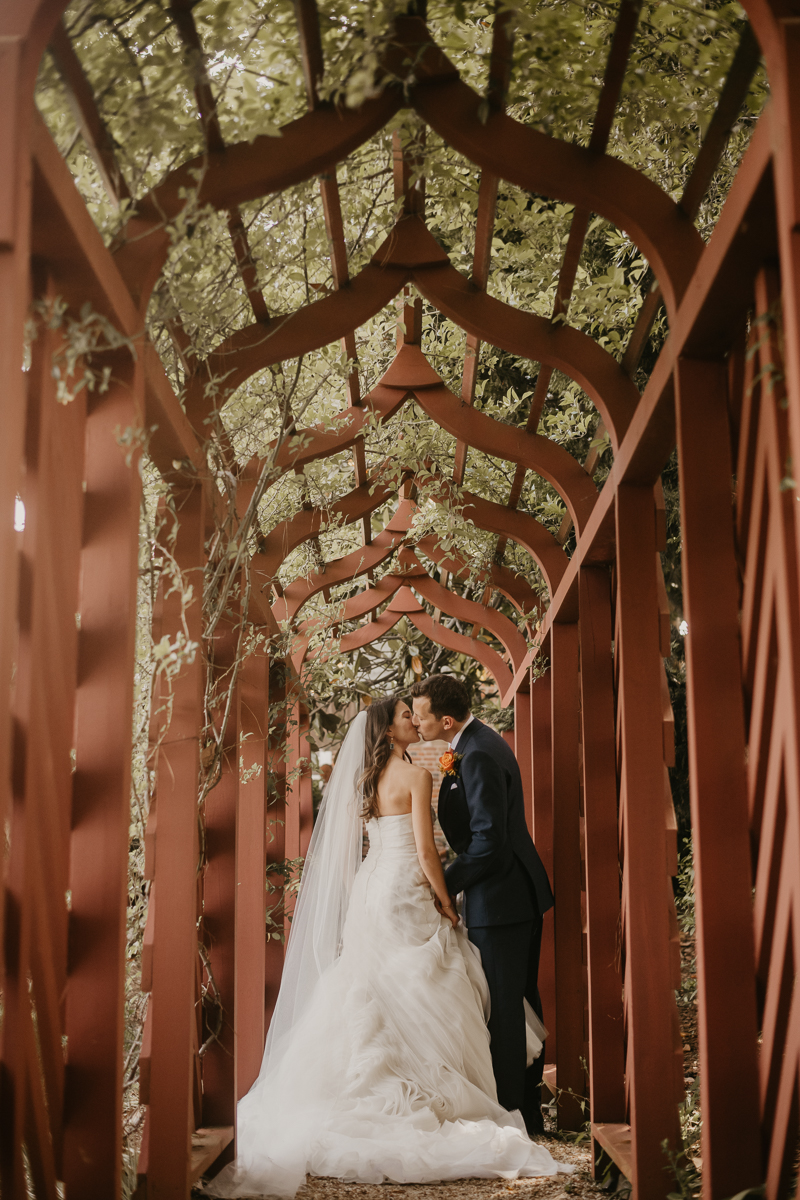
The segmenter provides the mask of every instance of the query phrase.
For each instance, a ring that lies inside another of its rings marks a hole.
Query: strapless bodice
[[[354,926],[360,928],[356,940],[375,938],[377,933],[368,934],[362,926],[379,924],[381,940],[388,937],[411,944],[426,942],[440,925],[441,919],[433,904],[430,886],[420,864],[415,841],[411,813],[375,817],[366,823],[369,840],[369,849],[356,876],[344,933],[344,942],[348,942]]]
[[[413,830],[412,813],[406,813],[374,817],[366,823],[370,851],[394,851],[416,853],[416,844]]]

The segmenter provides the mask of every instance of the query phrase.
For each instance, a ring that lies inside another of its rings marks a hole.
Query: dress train
[[[478,955],[462,928],[455,929],[437,912],[418,859],[410,814],[373,818],[367,825],[371,845],[352,886],[339,957],[323,972],[304,1011],[281,1044],[273,1046],[271,1065],[239,1104],[237,1115],[237,1160],[206,1187],[207,1194],[220,1197],[293,1196],[308,1173],[360,1183],[420,1183],[467,1177],[505,1177],[551,1175],[572,1169],[556,1162],[545,1147],[530,1141],[519,1113],[508,1112],[497,1103],[484,1010],[489,998]],[[529,1029],[529,1045],[538,1041]]]

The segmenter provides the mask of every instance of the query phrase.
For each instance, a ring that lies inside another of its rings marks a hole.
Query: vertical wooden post
[[[554,624],[551,629],[552,717],[553,868],[556,1008],[558,1013],[557,1084],[560,1092],[558,1119],[560,1128],[579,1129],[584,1121],[578,1098],[584,1094],[585,1078],[581,1059],[584,1053],[584,1009],[582,953],[581,880],[578,747],[579,739],[578,631],[575,624]]]
[[[535,845],[551,882],[553,878],[553,830],[551,673],[549,669],[541,678],[531,680],[530,703],[532,758],[532,799],[531,830]],[[556,1061],[558,1017],[555,994],[555,959],[553,914],[551,909],[544,917],[539,975],[539,988],[548,1035],[545,1049],[549,1064],[554,1065]]]
[[[174,495],[179,524],[174,554],[185,583],[193,587],[193,595],[184,612],[180,589],[175,589],[163,599],[162,630],[173,641],[184,626],[197,649],[191,660],[188,655],[172,682],[171,708],[161,744],[157,768],[157,825],[154,881],[149,902],[154,905],[153,984],[148,1017],[151,1023],[149,1142],[146,1161],[147,1197],[159,1200],[185,1200],[189,1189],[190,1134],[193,1127],[193,1048],[195,1036],[195,984],[198,949],[196,924],[197,914],[199,737],[203,712],[202,614],[201,606],[204,553],[204,502],[200,484]],[[162,688],[162,704],[171,700]]]
[[[19,365],[30,296],[30,247],[31,213],[30,127],[34,113],[33,90],[36,69],[32,61],[25,65],[25,40],[36,11],[31,3],[5,6],[0,16],[0,97],[5,118],[0,129],[0,338],[0,406],[4,431],[0,444],[0,681],[0,829],[11,816],[11,776],[12,730],[9,705],[17,642],[17,615],[19,571],[18,536],[14,528],[15,499],[20,487],[26,413],[27,381]],[[4,909],[5,889],[0,886],[0,979],[3,974],[5,928]]]
[[[122,1072],[128,847],[141,481],[135,454],[127,466],[123,450],[117,443],[117,430],[141,426],[143,409],[143,375],[140,361],[133,363],[127,351],[116,357],[109,391],[93,397],[86,425],[85,496],[80,605],[79,672],[75,727],[76,772],[74,777],[70,880],[71,893],[70,968],[67,992],[68,1075],[65,1103],[64,1178],[68,1197],[105,1198],[119,1195],[121,1170]]]
[[[589,1080],[592,1121],[600,1123],[623,1123],[625,1118],[624,1069],[624,1036],[619,937],[620,902],[615,731],[610,580],[606,568],[582,568],[580,575],[580,636],[586,891],[587,961],[589,980]]]
[[[754,26],[765,53],[772,97],[769,114],[776,207],[776,222],[780,261],[781,319],[785,378],[791,446],[790,454],[796,469],[800,461],[800,256],[798,252],[800,221],[800,70],[800,29],[771,5],[757,13],[753,11]],[[800,521],[795,521],[795,535],[800,540]],[[757,310],[755,315],[762,318],[765,312]]]
[[[524,796],[526,819],[530,828],[532,824],[533,782],[531,715],[531,697],[529,692],[518,691],[514,697],[515,754],[520,767]]]
[[[287,860],[297,860],[301,853],[301,794],[299,770],[300,749],[299,706],[297,699],[291,699],[287,706],[287,723],[285,735],[286,769],[285,808],[285,856]],[[293,912],[296,895],[291,895],[285,900],[284,935],[288,941],[291,925],[290,917]]]
[[[296,796],[299,810],[299,856],[305,857],[313,829],[313,799],[310,749],[308,739],[309,717],[305,705],[299,704],[298,709],[299,733],[298,743],[300,775],[298,779]]]
[[[235,1097],[237,1101],[249,1090],[258,1075],[264,1047],[265,1025],[265,956],[264,949],[266,894],[266,818],[268,795],[268,687],[269,661],[262,648],[257,648],[248,656],[241,667],[239,699],[240,754],[243,760],[244,778],[240,783],[239,810],[236,833],[236,877],[235,1044]]]
[[[208,1041],[202,1062],[203,1089],[202,1126],[227,1126],[235,1123],[235,1087],[236,897],[237,885],[236,862],[239,791],[239,681],[236,663],[239,641],[239,602],[232,600],[227,610],[237,616],[225,616],[219,625],[213,644],[213,669],[215,673],[215,721],[217,736],[222,736],[220,775],[218,782],[207,794],[204,811],[206,865],[203,874],[203,939],[213,978],[215,1005],[205,1005],[203,1038]],[[220,1165],[234,1153],[231,1145],[226,1151]],[[220,725],[226,720],[224,732]]]
[[[300,783],[298,763],[300,756],[300,734],[297,702],[293,701],[288,707],[288,718],[285,736],[287,781],[286,792],[286,837],[285,850],[287,858],[294,859],[300,856]]]
[[[78,584],[82,529],[85,403],[78,399],[68,406],[56,404],[51,355],[59,348],[60,335],[44,328],[33,346],[29,384],[23,496],[26,512],[25,530],[20,536],[22,561],[17,658],[13,708],[16,728],[13,777],[14,793],[8,862],[2,883],[8,891],[7,930],[10,953],[3,983],[3,1018],[0,1059],[0,1187],[13,1198],[27,1193],[22,1153],[24,1139],[36,1193],[51,1195],[60,1176],[65,1072],[63,1048],[63,997],[66,984],[70,831],[71,825],[73,718],[76,687]]]
[[[52,1132],[55,1166],[61,1171],[64,1069],[63,1036],[63,997],[66,989],[69,873],[72,806],[72,758],[79,633],[75,614],[80,610],[79,589],[84,498],[82,489],[86,435],[86,406],[79,396],[68,406],[55,403],[55,384],[49,377],[40,396],[40,426],[35,468],[28,457],[26,473],[26,500],[33,471],[37,474],[36,493],[35,549],[24,573],[34,588],[30,615],[31,675],[27,721],[26,808],[31,819],[27,834],[30,865],[36,869],[29,877],[29,902],[33,907],[31,981],[43,1078],[47,1088],[47,1108]],[[47,377],[52,374],[53,337],[41,332]],[[34,1061],[31,1066],[37,1087],[40,1073]]]
[[[668,909],[665,900],[666,846],[664,811],[664,774],[657,589],[655,564],[656,530],[652,487],[620,485],[617,501],[617,595],[619,614],[620,661],[618,718],[621,728],[621,802],[623,806],[626,938],[627,1080],[632,1137],[633,1187],[638,1200],[661,1200],[671,1188],[661,1143],[666,1139],[674,1151],[680,1144],[677,1106],[674,1095],[673,984],[670,970]]]
[[[757,1187],[762,1180],[758,1109],[757,1023],[740,640],[739,635],[739,595],[734,541],[726,377],[725,364],[680,359],[676,371],[676,405],[683,546],[682,570],[688,633],[686,640],[688,729],[697,941],[698,1011],[702,1115],[703,1197],[707,1200],[720,1200],[746,1187]]]
[[[269,774],[269,803],[267,819],[266,853],[269,890],[267,901],[268,910],[279,912],[282,901],[283,877],[279,870],[270,871],[270,866],[279,867],[286,858],[286,748],[287,726],[286,718],[287,668],[283,659],[273,659],[269,665],[268,750]],[[265,1020],[268,1027],[276,1001],[282,973],[284,950],[280,937],[284,931],[278,929],[276,925],[268,926],[265,950]]]

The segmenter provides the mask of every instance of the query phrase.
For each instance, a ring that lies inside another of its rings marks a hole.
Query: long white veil
[[[353,883],[361,862],[363,825],[360,813],[362,801],[358,780],[364,768],[366,712],[362,711],[351,722],[326,788],[307,852],[287,945],[280,989],[266,1043],[258,1082],[280,1061],[290,1032],[302,1016],[321,975],[339,956],[343,928]]]

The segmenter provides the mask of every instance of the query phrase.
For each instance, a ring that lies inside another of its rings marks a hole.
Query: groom
[[[413,722],[424,741],[447,739],[455,760],[444,776],[439,793],[438,814],[442,830],[457,856],[444,873],[450,895],[464,892],[463,917],[471,941],[479,948],[491,998],[489,1026],[493,1066],[499,1103],[508,1110],[520,1109],[529,1134],[542,1134],[541,1089],[545,1051],[526,1070],[526,1037],[523,996],[541,1019],[542,1011],[537,982],[543,915],[554,904],[548,878],[526,825],[521,775],[515,756],[502,736],[470,714],[467,687],[452,676],[436,675],[412,685]]]

